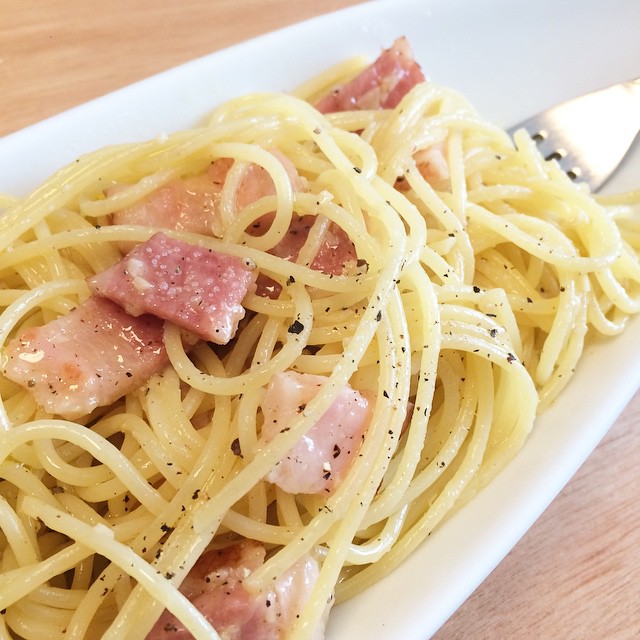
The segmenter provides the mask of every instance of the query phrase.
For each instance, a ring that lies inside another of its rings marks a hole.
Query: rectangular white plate
[[[380,0],[309,21],[192,62],[79,107],[0,140],[0,190],[20,194],[32,189],[49,173],[84,152],[106,144],[142,139],[195,124],[212,106],[229,97],[256,90],[287,90],[340,59],[363,52],[373,57],[399,35],[407,35],[427,75],[439,83],[451,85],[467,95],[485,117],[505,126],[556,102],[590,90],[640,75],[640,3],[636,0],[541,0],[517,2],[510,0]],[[514,545],[584,461],[640,385],[640,317],[632,322],[624,336],[590,346],[575,377],[558,402],[538,420],[533,434],[512,464],[481,494],[446,523],[418,550],[414,557],[373,588],[333,612],[327,640],[350,640],[354,638],[423,640],[433,634]],[[634,154],[609,190],[640,187],[640,154]]]

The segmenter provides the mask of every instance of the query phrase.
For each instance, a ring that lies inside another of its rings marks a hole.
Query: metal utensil
[[[512,135],[523,127],[536,142],[541,153],[548,159],[555,159],[572,179],[588,183],[592,191],[598,190],[613,174],[631,147],[640,130],[640,77],[587,94],[552,107],[506,130]]]

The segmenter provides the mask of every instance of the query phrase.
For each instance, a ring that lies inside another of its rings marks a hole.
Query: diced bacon
[[[446,154],[446,146],[442,141],[415,152],[414,157],[418,171],[427,182],[436,189],[443,190],[447,189],[450,184],[450,176],[449,167]],[[396,181],[395,188],[401,192],[405,192],[409,190],[409,186],[404,177],[400,176]]]
[[[317,253],[311,265],[312,269],[317,270],[329,275],[340,275],[351,270],[357,266],[357,256],[355,247],[342,228],[334,224],[331,224]]]
[[[338,225],[331,223],[327,231],[316,255],[309,268],[325,273],[329,275],[341,275],[355,268],[357,264],[357,256],[355,247],[347,235]],[[290,226],[282,240],[268,252],[289,261],[295,261],[307,238],[310,230],[316,219],[312,214],[304,216],[294,216]],[[260,275],[257,282],[257,295],[273,298],[277,298],[281,290],[280,286],[268,277]]]
[[[169,321],[205,339],[218,344],[226,344],[234,335],[245,312],[241,302],[256,279],[255,265],[236,257],[216,252],[172,238],[159,231],[147,241],[135,247],[118,264],[86,280],[93,293],[116,302],[128,313],[135,316],[149,313]]]
[[[221,236],[223,231],[218,202],[232,161],[226,158],[221,158],[214,161],[203,175],[176,180],[158,189],[137,204],[114,213],[111,220],[115,224],[134,224],[157,227],[170,230],[183,230],[208,235]],[[332,224],[311,268],[333,275],[341,275],[348,264],[355,264],[356,258],[354,245],[337,225]],[[236,210],[241,210],[263,197],[275,194],[275,186],[269,173],[259,165],[252,164],[247,168],[236,194],[235,205]],[[289,260],[295,260],[306,239],[309,229],[315,218],[311,216],[294,216],[292,224],[285,237],[269,252]],[[298,174],[292,162],[277,149],[270,150],[285,168],[294,191],[302,192],[307,190],[306,180]],[[262,276],[258,279],[257,294],[274,298],[280,293],[280,287],[268,277]],[[247,232],[258,237],[267,231],[273,219],[273,214],[265,214]],[[126,252],[133,248],[132,243],[121,243],[121,249]]]
[[[355,265],[357,259],[355,247],[346,234],[338,225],[331,223],[327,231],[316,255],[310,267],[329,275],[339,275]],[[315,221],[315,216],[308,215],[300,217],[295,215],[285,237],[269,252],[286,260],[295,261],[308,236],[310,230]]]
[[[384,50],[378,58],[355,78],[344,85],[337,88],[317,103],[316,108],[323,113],[331,113],[341,111],[394,108],[414,85],[426,80],[419,65],[415,62],[407,40],[399,37],[389,49]]]
[[[218,203],[226,175],[231,164],[230,160],[220,159],[213,162],[204,174],[175,180],[157,189],[139,202],[131,206],[115,212],[112,217],[113,224],[131,224],[156,227],[172,230],[181,230],[208,235],[222,236],[222,224],[219,216]]]
[[[108,405],[124,395],[138,388],[149,378],[164,367],[168,360],[163,341],[163,322],[154,316],[145,315],[135,318],[110,301],[93,296],[70,313],[40,327],[31,327],[9,343],[3,354],[2,362],[4,375],[32,392],[38,404],[50,413],[73,419],[88,414],[97,407]]]
[[[368,425],[370,412],[369,402],[362,394],[346,385],[331,406],[306,434],[276,465],[267,476],[267,480],[294,494],[302,493],[313,494],[333,491],[341,482],[358,453]],[[326,381],[325,377],[288,371],[275,375],[269,383],[262,406],[264,420],[263,435],[268,442],[289,425],[315,396]]]
[[[276,194],[275,185],[268,171],[256,164],[252,164],[247,169],[238,189],[236,197],[236,209],[240,210],[266,196]],[[285,169],[291,185],[294,192],[303,192],[307,190],[307,182],[303,177],[299,175],[294,165],[288,157],[276,149],[269,150],[278,160]]]
[[[318,577],[319,571],[317,562],[309,556],[302,558],[285,575],[280,577],[269,592],[253,595],[244,588],[243,581],[253,571],[263,564],[266,550],[261,543],[247,540],[224,549],[206,552],[196,563],[181,585],[180,590],[206,618],[221,637],[227,640],[279,640],[285,637],[293,622],[302,609]],[[166,609],[147,636],[147,640],[185,640],[193,638],[177,618]],[[324,621],[313,638],[320,640],[324,637]]]
[[[215,160],[203,174],[174,180],[156,190],[134,205],[115,212],[112,217],[112,224],[132,224],[157,227],[169,230],[180,230],[221,237],[224,231],[219,209],[220,196],[229,170],[234,162],[229,158],[220,158]],[[276,194],[275,186],[269,173],[259,165],[249,165],[241,181],[236,194],[235,207],[239,210],[266,196]],[[287,173],[294,191],[302,191],[306,189],[306,182],[297,172],[292,162],[275,148],[271,153],[280,161]]]
[[[449,167],[446,157],[446,149],[444,143],[438,143],[416,153],[414,157],[418,169],[424,178],[436,188],[445,186],[448,182],[450,176],[449,171]]]
[[[274,586],[269,595],[269,600],[277,602],[278,610],[269,613],[270,619],[275,621],[274,616],[280,619],[278,639],[286,638],[297,616],[302,610],[304,605],[310,596],[319,576],[319,567],[317,561],[308,554],[299,560],[283,575],[276,580]],[[326,623],[333,601],[333,596],[326,606],[318,625],[309,640],[324,640]]]

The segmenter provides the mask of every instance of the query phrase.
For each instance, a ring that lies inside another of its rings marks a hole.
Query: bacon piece
[[[207,235],[222,236],[223,231],[218,204],[221,191],[232,163],[231,159],[221,158],[214,161],[203,175],[176,180],[158,189],[137,204],[114,213],[111,220],[115,224],[135,224],[173,230],[183,230]],[[356,262],[355,248],[346,235],[337,225],[332,225],[311,267],[333,276],[342,274],[347,264]],[[240,210],[263,197],[275,194],[275,186],[269,173],[259,165],[252,164],[247,168],[236,194],[235,209]],[[289,260],[295,260],[308,235],[314,216],[295,216],[285,238],[269,252]],[[276,149],[271,152],[285,168],[294,191],[305,191],[307,187],[305,179],[298,174],[292,162]],[[277,298],[281,288],[267,276],[260,276],[256,292],[260,295]],[[248,231],[251,235],[258,236],[264,234],[271,224],[274,214],[265,214]],[[120,248],[126,252],[133,248],[132,243],[120,243]]]
[[[446,147],[443,141],[419,150],[413,156],[418,170],[424,179],[433,187],[438,190],[446,190],[450,185],[450,177],[449,166],[447,160]],[[396,181],[394,186],[398,191],[407,192],[410,188],[404,177],[400,176]]]
[[[132,224],[157,227],[170,230],[181,230],[219,237],[223,236],[223,223],[220,216],[219,203],[221,192],[233,161],[227,158],[217,158],[203,174],[174,180],[154,191],[141,201],[131,206],[115,212],[112,216],[112,224]],[[269,173],[259,165],[249,165],[241,181],[236,194],[235,206],[239,210],[266,196],[276,194],[275,186]],[[302,191],[306,189],[306,182],[297,172],[292,162],[277,150],[270,151],[281,163],[287,172],[294,191]]]
[[[226,344],[235,334],[239,322],[245,313],[242,301],[255,279],[255,267],[239,258],[216,252],[169,237],[161,231],[129,252],[118,264],[86,280],[94,294],[108,298],[121,306],[130,314],[135,316],[151,313],[194,333],[200,337],[218,344]]]
[[[337,88],[318,102],[315,107],[323,113],[331,113],[341,111],[394,108],[409,91],[417,84],[425,81],[424,75],[414,58],[406,38],[399,38],[368,67],[348,83]],[[419,170],[425,179],[436,188],[444,189],[448,186],[449,170],[443,144],[437,144],[416,153],[415,158]],[[398,189],[405,190],[402,179],[396,185]]]
[[[341,275],[357,266],[357,256],[355,247],[347,235],[338,225],[331,223],[309,268],[331,275]],[[310,230],[316,219],[312,214],[304,216],[294,216],[290,226],[282,240],[268,252],[289,261],[296,261],[300,251],[306,240]],[[257,295],[276,299],[282,289],[276,282],[264,275],[259,275],[257,283]],[[257,224],[253,231],[254,235],[261,227]]]
[[[316,255],[310,267],[315,270],[331,275],[339,275],[349,268],[355,266],[357,258],[354,246],[346,234],[338,225],[331,223],[327,231]],[[310,230],[316,219],[313,215],[295,216],[285,236],[269,253],[290,261],[295,261],[308,236]]]
[[[446,158],[446,149],[444,143],[439,143],[431,146],[416,153],[414,157],[418,169],[427,182],[436,188],[444,189],[447,185],[450,177],[449,168]]]
[[[331,113],[341,111],[394,108],[412,87],[426,79],[419,66],[415,61],[407,40],[403,37],[396,40],[390,48],[383,51],[373,63],[352,80],[336,89],[317,103],[316,108],[323,113]]]
[[[240,210],[266,196],[276,194],[275,185],[268,171],[259,165],[251,164],[247,169],[240,184],[236,196],[236,209]],[[307,181],[299,175],[294,165],[291,160],[277,149],[271,149],[270,152],[275,156],[285,169],[294,192],[303,192],[307,190]]]
[[[138,203],[115,212],[112,216],[112,224],[132,224],[146,226],[155,226],[171,230],[181,230],[208,235],[222,236],[222,225],[219,215],[218,201],[231,161],[226,159],[217,159],[204,174],[174,180],[152,192]]]
[[[291,493],[320,493],[333,491],[345,476],[359,450],[368,425],[370,410],[368,399],[347,385],[331,406],[320,419],[276,465],[267,476],[267,480],[278,485],[284,490]],[[305,409],[307,403],[313,399],[327,379],[322,376],[287,371],[275,375],[269,383],[262,406],[264,418],[263,435],[269,442],[281,431],[288,428],[293,419]]]
[[[221,637],[227,640],[278,640],[284,637],[304,605],[318,577],[319,569],[316,561],[308,556],[301,559],[283,576],[278,579],[272,589],[267,594],[252,595],[243,587],[243,579],[264,563],[265,549],[261,543],[247,540],[224,549],[206,552],[198,561],[182,583],[180,590],[206,618]],[[147,640],[185,640],[193,638],[177,618],[166,609],[147,636]],[[318,640],[324,638],[324,622],[314,637]]]
[[[112,302],[93,296],[67,315],[60,317],[44,326],[28,328],[6,347],[2,359],[4,376],[32,391],[38,404],[50,413],[73,419],[88,414],[97,407],[107,405],[139,387],[152,375],[162,369],[168,360],[163,341],[163,322],[154,316],[146,315],[134,318]]]

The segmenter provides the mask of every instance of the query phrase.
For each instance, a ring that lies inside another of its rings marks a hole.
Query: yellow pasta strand
[[[342,602],[370,586],[409,556],[440,522],[480,491],[521,448],[538,414],[563,391],[593,334],[618,334],[640,309],[640,192],[595,198],[539,155],[526,136],[517,133],[514,144],[503,131],[483,120],[458,92],[432,83],[417,84],[396,108],[322,115],[310,104],[364,67],[359,58],[330,69],[290,95],[274,93],[243,96],[215,108],[204,126],[142,143],[116,146],[90,153],[55,174],[24,199],[1,196],[0,239],[0,365],[8,368],[7,345],[21,333],[69,313],[91,295],[85,279],[120,261],[126,247],[146,242],[162,225],[114,224],[119,211],[148,205],[154,198],[224,165],[224,177],[214,195],[216,216],[206,234],[179,226],[163,230],[171,237],[245,260],[271,288],[269,297],[257,287],[244,298],[246,314],[234,339],[225,347],[188,339],[181,327],[165,322],[163,338],[169,362],[140,388],[74,421],[45,413],[29,391],[0,376],[0,575],[0,638],[144,638],[166,608],[197,638],[217,638],[209,622],[180,591],[180,585],[203,553],[247,537],[265,544],[267,561],[243,581],[248,593],[261,594],[307,554],[319,561],[319,578],[287,636],[304,640],[323,624],[328,602]],[[368,398],[372,411],[357,456],[340,484],[325,496],[289,492],[267,480],[268,474],[329,410],[347,384]],[[265,392],[274,375],[287,371],[325,376],[320,391],[274,439],[263,435]],[[337,273],[314,267],[322,252],[342,242],[353,251]],[[290,241],[301,219],[305,234],[293,256],[274,250]],[[257,173],[270,187],[257,198],[242,198]]]

